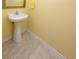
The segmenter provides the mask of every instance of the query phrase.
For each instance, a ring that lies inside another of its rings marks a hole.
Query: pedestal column
[[[15,22],[14,25],[14,40],[17,44],[18,43],[22,41],[21,29],[20,24],[19,22]]]

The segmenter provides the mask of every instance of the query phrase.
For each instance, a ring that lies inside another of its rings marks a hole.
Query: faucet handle
[[[18,15],[19,13],[17,10],[15,14]]]

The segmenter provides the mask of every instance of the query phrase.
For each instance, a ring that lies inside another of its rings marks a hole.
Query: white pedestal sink
[[[9,19],[12,23],[13,21],[15,26],[14,31],[14,40],[17,44],[17,42],[21,42],[22,41],[22,37],[21,32],[20,22],[27,19],[28,17],[28,15],[24,13],[20,12],[17,12],[9,15]]]

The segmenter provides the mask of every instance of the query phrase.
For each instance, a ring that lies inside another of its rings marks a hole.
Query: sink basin
[[[15,12],[17,13],[10,14],[8,17],[11,22],[14,22],[14,38],[13,38],[16,43],[18,43],[22,41],[22,38],[23,40],[21,33],[22,35],[21,30],[20,22],[24,21],[22,20],[27,20],[28,16],[29,15],[21,12]]]
[[[28,15],[24,13],[20,12],[16,14],[17,13],[14,13],[9,15],[9,20],[13,22],[19,22],[24,20],[29,17],[28,16]]]

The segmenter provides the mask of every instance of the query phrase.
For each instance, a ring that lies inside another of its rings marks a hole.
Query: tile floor
[[[33,37],[29,37],[31,36],[26,32],[27,33],[24,33],[22,37],[23,37],[22,41],[20,43],[16,44],[17,43],[12,40],[10,40],[4,43],[2,49],[3,47],[2,51],[3,49],[2,55],[3,59],[57,59],[53,57],[55,56],[52,56],[48,48],[44,47],[46,46],[41,43],[42,42],[35,41]],[[27,36],[27,34],[28,34],[28,35]]]

